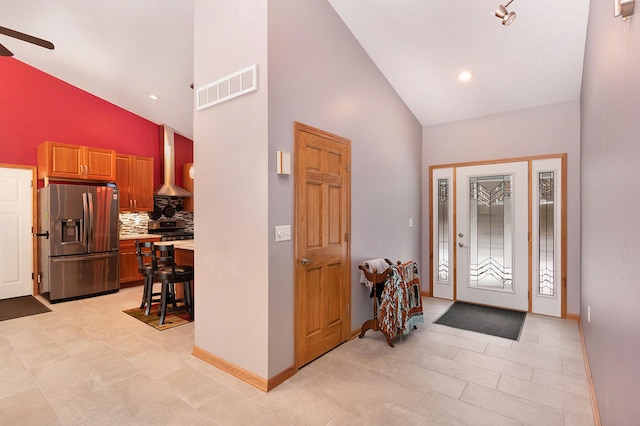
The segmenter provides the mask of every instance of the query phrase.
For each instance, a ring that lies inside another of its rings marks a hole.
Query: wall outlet
[[[590,323],[591,319],[591,310],[590,305],[588,305],[587,310],[587,322]]]
[[[413,218],[409,218],[409,227],[413,227],[414,223]]]

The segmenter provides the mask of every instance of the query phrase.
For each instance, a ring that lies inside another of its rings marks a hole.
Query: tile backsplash
[[[121,231],[120,230],[121,235],[129,235],[146,234],[148,231],[148,222],[151,220],[148,213],[144,212],[142,213],[120,213]],[[161,220],[176,219],[180,219],[185,221],[185,230],[188,232],[194,232],[194,219],[193,212],[183,212],[176,212],[174,216],[170,218],[165,217],[164,215],[160,218]],[[156,205],[162,210],[170,200],[158,197],[155,201]]]
[[[166,217],[163,214],[160,219],[163,220],[177,219],[181,219],[185,221],[185,230],[188,232],[194,232],[194,225],[193,212],[187,212],[183,211],[179,212],[176,211],[174,215],[170,218]],[[181,198],[176,201],[175,199],[170,199],[166,197],[155,197],[155,206],[159,207],[161,211],[170,203],[174,207],[179,204],[183,203]]]
[[[127,235],[146,234],[148,230],[148,225],[149,217],[147,213],[120,213],[119,217],[121,226],[120,231],[120,235]]]

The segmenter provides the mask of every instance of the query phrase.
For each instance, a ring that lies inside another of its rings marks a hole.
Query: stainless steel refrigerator
[[[51,184],[38,191],[39,203],[39,234],[40,239],[39,262],[39,282],[40,290],[52,303],[70,299],[119,291],[119,239],[118,188],[113,184],[99,186],[64,184]]]

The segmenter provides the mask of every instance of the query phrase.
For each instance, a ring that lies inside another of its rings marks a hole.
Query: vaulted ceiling
[[[507,9],[516,12],[516,19],[510,26],[503,26],[494,13],[500,4],[506,4],[506,0],[329,0],[364,48],[422,125],[428,125],[579,99],[589,5],[589,0],[514,0]],[[472,72],[472,79],[464,84],[456,77],[463,69]]]
[[[514,0],[507,9],[518,14],[511,26],[504,26],[493,14],[502,0],[328,0],[421,124],[428,125],[579,99],[589,4],[589,0]],[[0,35],[0,42],[15,53],[15,58],[154,122],[167,124],[183,135],[192,138],[193,92],[190,87],[193,77],[193,0],[68,0],[55,2],[47,0],[0,0],[0,25],[50,40],[56,45],[55,50],[51,51]],[[461,70],[471,71],[472,79],[464,84],[456,77]]]

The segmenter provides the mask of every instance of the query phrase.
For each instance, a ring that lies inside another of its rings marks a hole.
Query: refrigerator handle
[[[83,193],[82,194],[83,209],[82,228],[82,241],[83,245],[88,246],[88,228],[87,223],[89,219],[88,214],[88,205],[87,192]]]
[[[89,218],[88,235],[87,246],[89,246],[89,242],[92,241],[93,237],[93,231],[94,223],[93,219],[94,215],[93,200],[92,194],[93,193],[89,192],[87,193],[88,199]]]

